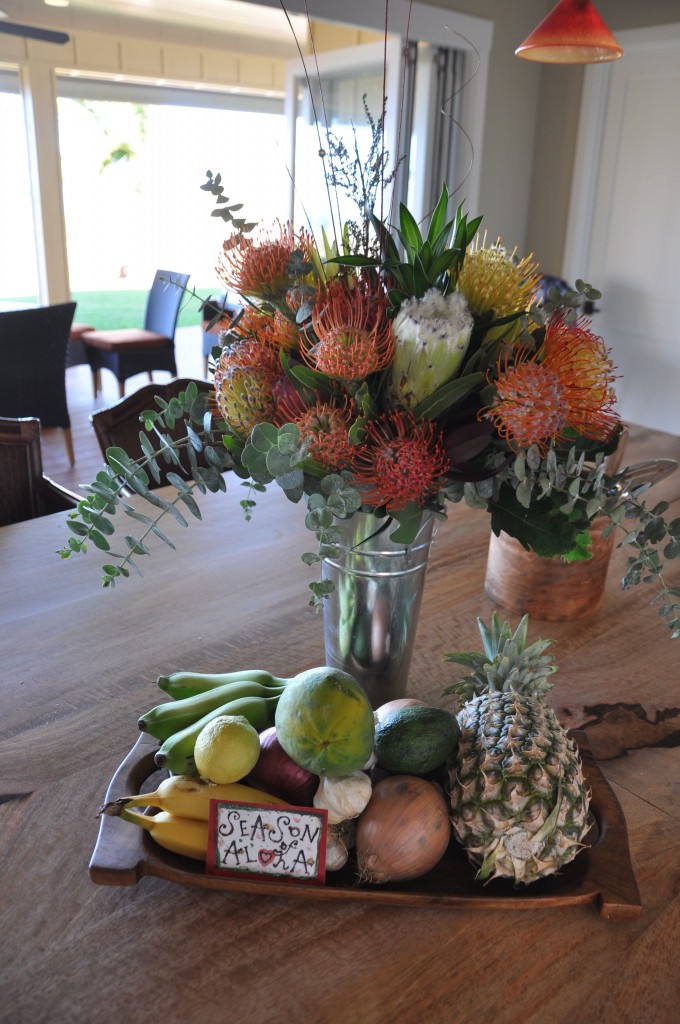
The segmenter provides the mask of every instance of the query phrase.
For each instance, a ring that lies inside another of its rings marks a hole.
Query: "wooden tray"
[[[352,857],[341,871],[327,874],[325,887],[208,875],[200,862],[174,854],[155,844],[147,832],[117,817],[101,815],[98,837],[89,866],[92,882],[107,885],[135,885],[142,876],[155,876],[171,881],[229,892],[326,900],[350,900],[406,906],[470,907],[478,910],[535,909],[573,904],[595,903],[601,916],[615,920],[635,919],[641,910],[639,894],[631,864],[625,820],[620,805],[592,756],[585,734],[576,731],[572,735],[579,745],[585,776],[592,793],[591,806],[593,824],[586,840],[591,844],[557,875],[516,890],[509,881],[499,879],[485,885],[474,880],[474,870],[455,838],[444,857],[435,868],[417,880],[378,886],[358,883]],[[158,742],[147,734],[142,734],[113,777],[106,793],[106,802],[142,791],[145,782],[157,771],[153,758]]]

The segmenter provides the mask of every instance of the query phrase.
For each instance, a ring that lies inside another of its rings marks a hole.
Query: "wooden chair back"
[[[121,447],[132,457],[141,452],[139,433],[145,431],[139,415],[146,410],[159,410],[154,398],[158,396],[168,402],[186,389],[191,382],[190,378],[176,378],[168,382],[149,384],[126,396],[110,407],[96,411],[90,416],[103,456],[109,447]],[[155,489],[166,484],[168,472],[179,473],[176,464],[165,462],[161,456],[158,460],[161,472],[160,483],[150,478],[150,486]],[[164,431],[176,441],[186,435],[184,420],[179,419],[171,430]],[[195,382],[201,394],[208,396],[213,392],[213,385],[207,381],[196,379]],[[183,451],[180,455],[184,475],[191,476],[191,469],[187,456]],[[199,465],[207,465],[202,457],[197,455]]]
[[[39,418],[16,418],[0,417],[0,511],[0,527],[52,513],[76,508],[79,497],[43,474]]]

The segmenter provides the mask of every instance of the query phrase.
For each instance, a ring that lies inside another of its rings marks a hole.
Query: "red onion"
[[[313,798],[319,783],[318,777],[296,763],[283,749],[278,740],[275,727],[271,727],[260,733],[260,741],[261,753],[255,766],[246,779],[249,784],[295,805],[309,807],[313,806]]]

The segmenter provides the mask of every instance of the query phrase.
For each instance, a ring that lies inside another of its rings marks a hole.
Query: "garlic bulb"
[[[330,826],[328,832],[326,850],[326,869],[329,871],[335,871],[339,870],[346,864],[349,855],[347,845],[341,832],[336,830],[339,826]]]
[[[358,770],[346,776],[322,776],[317,790],[313,799],[313,805],[318,808],[328,810],[328,825],[337,824],[347,819],[358,817],[362,812],[370,799],[372,790],[371,780],[365,772]]]

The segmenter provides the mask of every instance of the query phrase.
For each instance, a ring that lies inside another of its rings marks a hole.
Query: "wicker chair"
[[[0,489],[0,527],[59,511],[75,509],[80,497],[43,474],[42,465],[40,422],[37,418],[0,418],[0,478],[2,482]]]
[[[43,428],[63,427],[66,447],[71,466],[75,462],[66,392],[66,370],[70,331],[76,306],[75,301],[62,304],[0,313],[0,416],[13,417],[37,417]]]
[[[81,339],[86,346],[93,379],[93,386],[95,397],[100,391],[101,369],[109,369],[118,379],[120,398],[125,394],[125,380],[139,373],[147,372],[151,381],[153,370],[168,371],[174,377],[177,373],[175,354],[175,330],[181,302],[190,275],[158,269],[148,296],[143,328],[129,328],[113,330],[95,330],[82,332]]]
[[[187,388],[191,381],[187,378],[179,378],[162,384],[154,383],[145,385],[108,408],[98,410],[90,416],[103,456],[109,447],[121,447],[129,454],[140,452],[139,435],[143,427],[140,421],[140,414],[147,409],[159,409],[154,399],[156,395],[168,402]],[[180,469],[173,463],[167,463],[161,458],[159,462],[161,482],[151,479],[149,486],[153,489],[166,485],[168,473],[178,473]],[[163,431],[176,440],[186,436],[184,421],[179,419],[172,430]],[[203,380],[195,379],[200,394],[209,395],[213,389],[212,384]],[[180,452],[182,469],[187,477],[191,476],[190,464],[185,452]],[[208,465],[201,454],[196,457],[199,465]]]

